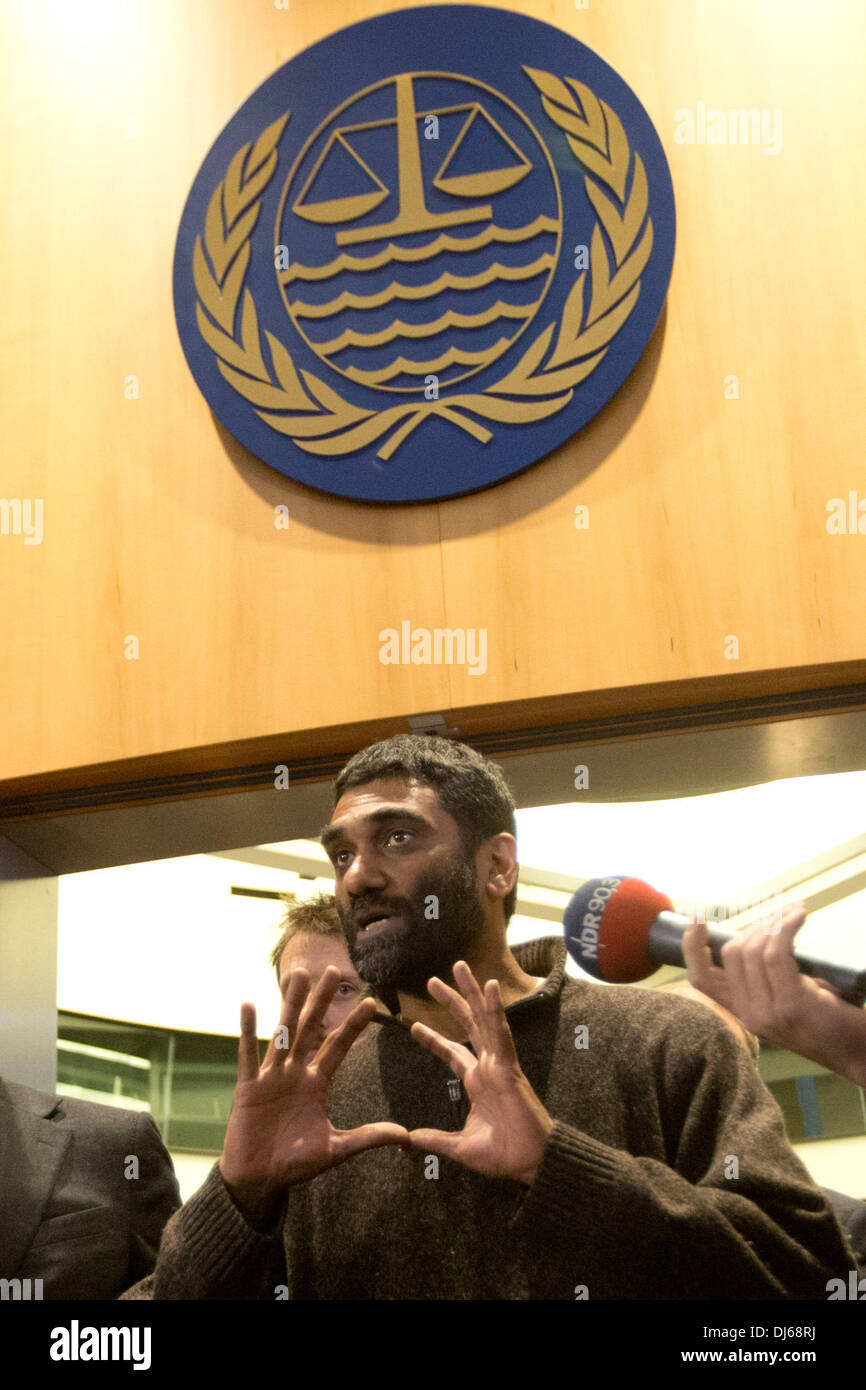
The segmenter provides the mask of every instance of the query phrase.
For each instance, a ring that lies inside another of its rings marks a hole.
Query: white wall
[[[250,999],[257,1007],[259,1037],[268,1037],[278,1018],[279,999],[274,972],[268,962],[284,910],[279,902],[231,895],[231,885],[293,893],[303,900],[318,891],[334,891],[331,878],[303,879],[288,871],[205,854],[67,875],[59,879],[58,1007],[62,1010],[175,1029],[236,1036],[240,1002]],[[560,924],[514,915],[511,936],[514,941],[561,932]],[[560,914],[568,899],[566,894],[547,894],[559,901]]]
[[[9,1080],[53,1093],[56,1080],[56,950],[58,902],[58,878],[4,838],[0,836],[0,1073]]]
[[[217,1159],[215,1155],[185,1152],[181,1153],[169,1150],[178,1181],[182,1201],[186,1202],[203,1183]]]
[[[794,1145],[795,1151],[817,1184],[861,1199],[866,1200],[866,1136],[855,1136],[830,1140],[817,1140]]]
[[[259,1037],[268,1037],[278,1019],[279,1000],[275,976],[267,957],[278,936],[283,907],[278,901],[231,896],[231,885],[296,892],[303,898],[328,884],[301,880],[286,871],[201,855],[62,876],[59,882],[59,917],[57,1002],[60,1009],[173,1029],[237,1036],[240,1003],[248,999],[257,1005]]]

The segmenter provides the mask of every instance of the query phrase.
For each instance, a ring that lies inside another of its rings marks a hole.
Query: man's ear
[[[487,840],[482,848],[484,859],[484,883],[485,891],[501,899],[507,897],[517,880],[519,869],[516,857],[516,838],[508,832],[502,832]]]

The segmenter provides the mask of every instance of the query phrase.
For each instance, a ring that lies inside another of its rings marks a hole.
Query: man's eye
[[[345,998],[358,991],[355,986],[347,982],[342,982],[338,987],[337,993]]]
[[[334,852],[333,861],[335,867],[344,867],[346,860],[350,853],[348,850],[342,850]]]
[[[411,839],[411,832],[404,830],[396,830],[391,832],[388,837],[388,841],[394,840],[395,837],[400,836],[406,837],[406,839]],[[405,844],[405,840],[401,842]]]

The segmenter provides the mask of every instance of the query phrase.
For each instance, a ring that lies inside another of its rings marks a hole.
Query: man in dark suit
[[[153,1269],[164,1224],[180,1205],[179,1190],[170,1157],[150,1115],[48,1094],[0,1078],[0,1298],[112,1299]]]

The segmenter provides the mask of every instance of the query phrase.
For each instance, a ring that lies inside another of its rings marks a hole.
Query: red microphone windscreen
[[[640,880],[624,876],[609,876],[588,881],[573,896],[564,915],[566,943],[571,956],[584,970],[598,978],[613,983],[631,983],[651,976],[658,967],[648,954],[649,933],[660,911],[672,911],[671,899]]]

